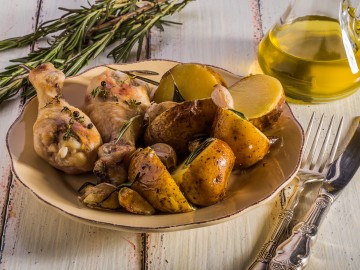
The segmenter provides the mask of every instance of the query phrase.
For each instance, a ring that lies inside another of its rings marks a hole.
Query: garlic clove
[[[214,86],[214,89],[212,93],[211,92],[211,97],[213,101],[218,107],[225,108],[234,108],[234,102],[231,94],[227,88],[222,85],[218,84]]]

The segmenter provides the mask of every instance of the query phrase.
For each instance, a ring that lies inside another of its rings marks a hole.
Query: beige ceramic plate
[[[271,150],[270,154],[261,162],[252,168],[245,171],[234,173],[231,177],[226,198],[222,202],[212,206],[203,208],[190,213],[176,214],[163,214],[151,216],[142,216],[121,212],[115,212],[96,210],[85,207],[78,201],[76,191],[83,182],[94,180],[93,175],[71,176],[67,175],[53,168],[36,155],[33,146],[33,139],[32,128],[37,115],[37,98],[33,98],[26,105],[22,113],[9,130],[7,136],[8,149],[12,160],[13,171],[19,181],[41,201],[66,215],[79,221],[113,229],[138,232],[151,231],[171,231],[187,229],[215,224],[231,219],[271,197],[292,178],[298,169],[303,143],[303,132],[287,104],[278,124],[270,133],[280,138],[281,142]],[[68,78],[65,83],[64,94],[65,98],[72,104],[80,108],[83,104],[85,91],[90,79],[104,71],[107,67],[101,66],[89,70],[75,77]],[[139,69],[156,71],[161,75],[150,78],[159,81],[162,74],[174,66],[177,62],[156,60],[121,65],[111,65],[119,70],[130,70]],[[227,71],[215,68],[225,79],[228,85],[232,85],[239,77]]]

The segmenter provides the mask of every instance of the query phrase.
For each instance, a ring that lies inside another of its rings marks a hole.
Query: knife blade
[[[314,202],[305,216],[303,220],[294,226],[291,236],[281,244],[277,248],[276,254],[270,263],[269,269],[301,269],[307,265],[310,253],[310,247],[316,238],[319,227],[325,217],[333,202],[337,199],[344,188],[351,180],[359,168],[360,162],[360,123],[358,118],[355,132],[345,150],[330,166],[325,179]]]

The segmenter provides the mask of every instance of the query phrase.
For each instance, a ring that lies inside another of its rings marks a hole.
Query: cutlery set
[[[342,154],[335,160],[337,150],[343,125],[343,117],[340,121],[334,138],[333,127],[334,117],[332,117],[324,139],[322,145],[319,145],[321,134],[323,129],[324,115],[322,115],[310,148],[307,155],[304,153],[300,168],[295,178],[296,183],[295,188],[292,194],[288,199],[284,208],[280,214],[268,241],[263,245],[254,262],[250,265],[249,270],[281,269],[303,269],[308,263],[310,252],[310,247],[317,235],[320,224],[324,219],[332,204],[338,197],[345,186],[350,182],[357,170],[360,164],[360,123],[358,117],[356,120],[356,129],[349,143]],[[299,202],[300,196],[306,184],[315,181],[322,181],[322,183],[317,196],[307,213],[300,222],[294,226],[291,236],[281,243],[280,242],[285,234],[293,217],[295,208]],[[305,135],[304,150],[307,146],[313,129],[315,114],[313,114],[309,122]],[[328,155],[324,155],[329,145],[333,145]]]

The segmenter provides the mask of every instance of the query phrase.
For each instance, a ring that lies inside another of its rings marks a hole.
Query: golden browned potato
[[[173,174],[173,177],[184,193],[189,202],[201,206],[206,206],[214,204],[220,201],[224,198],[230,174],[234,165],[235,157],[230,147],[224,142],[218,139],[211,138],[203,142]]]
[[[192,63],[182,63],[175,66],[164,74],[154,95],[154,101],[158,103],[165,101],[172,101],[193,100],[207,98],[211,95],[214,85],[219,84],[226,86],[224,79],[215,71],[211,67],[204,65]],[[177,90],[174,97],[175,85]]]
[[[209,134],[217,107],[210,97],[206,99],[203,99],[183,102],[165,111],[158,116],[150,123],[145,132],[145,144],[150,145],[157,143],[166,143],[173,147],[177,153],[182,154],[188,152],[188,142],[192,140],[197,134]]]
[[[87,206],[91,208],[110,209],[116,209],[120,207],[118,199],[118,193],[115,186],[111,184],[107,183],[101,183],[95,186],[91,185],[88,185],[81,190],[80,191],[79,200]]]
[[[236,156],[235,165],[241,168],[245,168],[253,165],[263,158],[268,153],[270,146],[270,140],[258,129],[255,126],[234,110],[219,108],[215,116],[213,127],[213,136],[226,142],[231,148]]]
[[[146,215],[151,215],[155,213],[155,209],[142,197],[139,193],[132,189],[127,187],[122,187],[119,191],[118,197],[120,205],[124,208],[130,213]]]
[[[143,197],[156,209],[163,212],[174,213],[194,211],[194,209],[188,202],[166,168],[156,154],[154,150],[149,147],[139,150],[135,153],[130,163],[129,170],[129,181],[132,183],[131,188],[139,193]]]

